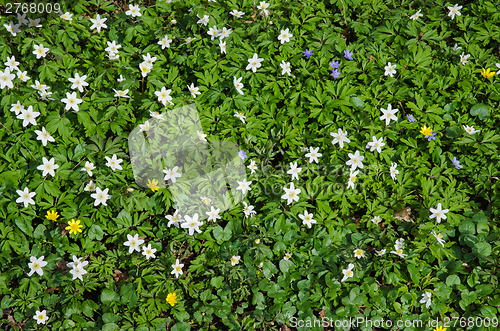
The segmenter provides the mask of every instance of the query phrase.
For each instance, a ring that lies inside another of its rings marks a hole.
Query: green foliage
[[[141,17],[127,16],[120,0],[73,0],[60,5],[74,15],[70,23],[54,13],[27,14],[40,19],[41,28],[22,26],[15,37],[4,28],[0,33],[2,63],[13,55],[30,78],[26,83],[17,78],[0,92],[0,217],[0,303],[2,328],[61,330],[235,330],[280,329],[298,320],[365,318],[372,320],[438,320],[499,318],[500,204],[499,128],[500,74],[487,79],[480,74],[483,67],[496,71],[500,56],[499,8],[490,1],[467,2],[453,20],[448,15],[450,3],[438,0],[434,3],[347,0],[271,2],[265,17],[253,1],[138,1]],[[152,115],[195,102],[207,139],[234,142],[247,152],[246,166],[255,161],[256,171],[246,173],[252,186],[244,201],[257,212],[250,218],[239,203],[221,214],[217,222],[204,222],[201,233],[190,236],[186,229],[170,226],[165,216],[176,212],[168,187],[154,191],[137,185],[129,159],[128,134]],[[151,260],[123,245],[128,235],[137,235],[157,251]],[[303,169],[293,184],[300,189],[299,200],[288,204],[281,197],[292,181],[288,170],[294,161]],[[40,113],[36,125],[25,126],[11,107],[18,102]],[[218,37],[212,41],[206,31],[215,25],[233,30],[225,40],[228,54],[221,53]],[[107,204],[95,205],[87,186],[90,182],[112,195]],[[67,264],[76,256],[88,262],[82,280],[74,279]],[[361,151],[364,166],[352,180],[347,162],[354,151]],[[45,256],[43,275],[28,275],[30,258]],[[146,77],[141,76],[139,65],[147,53],[158,58]],[[39,170],[43,156],[59,165],[54,177]],[[67,91],[82,100],[78,111],[64,109]],[[24,188],[36,193],[33,206],[15,202]],[[343,148],[333,143],[331,134],[342,128],[350,140]],[[83,93],[70,88],[75,73],[87,76]],[[172,103],[164,107],[155,93],[163,87],[171,91]],[[105,49],[112,40],[121,46],[118,59],[110,60]],[[264,61],[255,73],[245,68],[255,52]],[[83,233],[70,234],[66,228],[70,219],[81,220]],[[43,127],[56,139],[44,146],[35,131]],[[44,98],[32,87],[36,80],[49,86],[52,94]],[[100,33],[90,27],[96,13],[107,19]],[[389,104],[398,111],[388,125],[380,117]],[[385,143],[380,153],[366,148],[373,136]],[[112,171],[105,158],[116,154],[123,169]],[[50,49],[46,57],[38,58],[32,52],[39,43]],[[299,217],[307,210],[317,222],[308,228]],[[320,148],[318,163],[308,161],[309,147]],[[433,214],[438,203],[448,211],[440,223]],[[32,316],[46,309],[48,322],[38,325]],[[403,258],[392,252],[398,239],[404,239]],[[338,60],[340,78],[332,78],[330,63]],[[15,15],[1,15],[1,25],[18,22]],[[277,38],[285,28],[294,36],[283,44]],[[177,259],[184,265],[178,279],[171,272]],[[426,124],[436,136],[429,140],[419,131]],[[234,87],[233,78],[242,77],[243,96]],[[82,169],[87,161],[96,165],[92,176]],[[384,75],[388,62],[396,66],[394,76]],[[166,301],[168,293],[177,293],[177,302],[173,306]],[[202,93],[194,98],[186,86],[193,84]],[[167,35],[172,45],[164,49],[157,43]],[[53,209],[61,215],[55,222],[45,217]],[[352,263],[353,276],[343,281],[344,271]],[[281,62],[290,62],[291,74],[282,73]],[[431,305],[420,302],[424,293],[431,292]],[[229,14],[233,8],[246,13],[241,19]],[[116,90],[128,90],[128,98],[115,97]],[[354,53],[352,62],[343,56],[347,48]],[[398,174],[391,178],[391,164],[397,163]],[[472,126],[480,132],[469,135],[464,126]],[[424,16],[416,20],[409,19],[419,9]],[[245,123],[233,115],[236,111],[246,115]],[[196,21],[209,14],[207,27]],[[355,249],[363,249],[365,257],[355,258]],[[313,49],[313,57],[306,58],[301,52]],[[440,244],[433,232],[442,235],[444,243]],[[454,167],[453,157],[460,161],[461,169]],[[231,260],[235,255],[242,259],[233,266]],[[470,54],[467,64],[460,61],[465,54]],[[455,43],[463,49],[453,51]]]

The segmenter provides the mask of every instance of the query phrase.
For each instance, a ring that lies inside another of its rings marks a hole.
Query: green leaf
[[[19,229],[29,236],[33,236],[33,228],[31,224],[28,220],[23,217],[22,217],[15,220],[15,223]]]
[[[480,117],[478,118],[482,120],[483,120],[489,117],[489,109],[487,105],[480,103],[471,107],[470,112],[471,115]]]
[[[491,255],[492,251],[491,245],[485,242],[479,242],[475,244],[473,248],[473,253],[476,255],[478,255],[486,257],[490,255]]]
[[[453,287],[453,285],[460,285],[460,280],[459,276],[455,275],[449,275],[446,279],[446,285]]]
[[[101,294],[101,302],[104,304],[109,304],[112,302],[117,302],[120,300],[120,296],[115,292],[107,289],[104,289]]]
[[[87,233],[88,237],[93,240],[96,240],[101,241],[104,235],[104,233],[102,229],[99,225],[93,224],[89,229]]]

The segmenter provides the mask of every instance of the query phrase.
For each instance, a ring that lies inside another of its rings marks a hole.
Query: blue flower
[[[333,77],[334,78],[339,78],[340,76],[340,74],[338,70],[337,69],[333,69],[335,70],[332,70],[331,74]]]
[[[338,69],[340,65],[341,64],[337,61],[332,60],[332,61],[333,62],[329,63],[332,69]]]
[[[407,115],[407,118],[409,122],[415,122],[415,120],[413,116],[411,115]]]
[[[431,140],[435,140],[436,138],[436,134],[435,132],[431,132],[433,133],[429,136],[427,138],[430,143]]]
[[[240,150],[238,153],[239,156],[242,160],[243,161],[247,158],[246,151]]]
[[[460,166],[460,161],[455,158],[457,157],[453,157],[451,160],[451,161],[458,171],[459,170],[462,168],[464,167],[461,164]]]
[[[309,58],[309,57],[313,56],[313,50],[306,49],[306,50],[302,52],[304,56],[305,57]]]
[[[353,60],[352,56],[353,54],[353,53],[349,51],[349,49],[345,50],[344,51],[344,57],[349,60]]]

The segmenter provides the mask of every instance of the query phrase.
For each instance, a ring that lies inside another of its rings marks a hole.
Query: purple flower
[[[415,122],[415,120],[413,116],[411,115],[407,115],[407,118],[409,122]]]
[[[305,57],[309,58],[309,57],[313,56],[313,50],[306,49],[306,50],[302,52],[304,56]]]
[[[239,156],[242,160],[243,161],[247,158],[246,151],[240,150],[238,153]]]
[[[436,134],[435,132],[431,132],[433,133],[429,136],[427,138],[430,143],[431,140],[435,140],[436,138]]]
[[[349,51],[349,49],[345,50],[344,51],[344,57],[349,60],[353,60],[352,56],[353,54],[353,53]]]
[[[333,69],[335,70],[332,70],[331,74],[333,77],[334,78],[339,78],[340,76],[340,74],[337,69]]]
[[[451,161],[458,171],[459,170],[462,168],[464,167],[461,164],[460,166],[460,161],[455,158],[457,157],[453,157],[451,160]]]
[[[332,61],[333,62],[329,63],[332,69],[338,69],[340,65],[341,64],[337,61],[332,60]]]

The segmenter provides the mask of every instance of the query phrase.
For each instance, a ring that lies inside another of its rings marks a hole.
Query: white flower
[[[65,110],[74,109],[75,111],[79,111],[79,107],[78,104],[82,103],[82,99],[78,99],[77,96],[76,92],[71,93],[67,92],[66,94],[66,98],[61,99],[61,102],[66,103]]]
[[[67,263],[67,267],[72,268],[76,268],[80,267],[82,268],[88,265],[88,261],[82,261],[83,258],[78,258],[77,256],[73,255],[73,262],[71,262]]]
[[[71,89],[76,89],[77,87],[79,91],[82,92],[83,92],[83,87],[90,85],[84,80],[88,77],[85,75],[81,76],[77,73],[75,73],[75,77],[73,78],[69,78],[68,80],[73,84],[71,87]]]
[[[44,48],[43,44],[37,45],[35,43],[33,54],[35,54],[37,57],[37,59],[41,58],[46,56],[49,50],[49,48]]]
[[[200,141],[207,141],[206,137],[208,136],[201,131],[197,131],[197,136]]]
[[[206,33],[210,36],[211,36],[211,40],[213,40],[217,37],[219,36],[219,31],[215,25],[212,27],[208,29],[210,30]]]
[[[34,113],[33,108],[31,105],[26,109],[21,111],[21,114],[17,115],[17,118],[23,120],[23,127],[26,127],[28,124],[37,125],[36,119],[40,114],[40,112],[35,112]]]
[[[202,25],[207,26],[209,22],[209,15],[204,15],[201,19],[200,17],[200,15],[199,17],[197,13],[197,17],[200,18],[200,20],[197,21],[197,24],[204,24]]]
[[[144,61],[143,62],[152,67],[154,63],[157,59],[157,57],[151,57],[151,56],[148,52],[146,55],[142,55]]]
[[[177,210],[176,210],[173,215],[166,215],[165,218],[169,220],[168,224],[166,225],[169,227],[172,225],[179,227],[179,225],[183,220],[180,219],[182,218],[181,216]]]
[[[466,53],[462,52],[462,54],[460,56],[460,61],[462,65],[466,65],[468,62],[469,57],[471,56],[470,54],[464,55]]]
[[[290,253],[286,252],[284,255],[283,260],[290,260],[291,256],[292,258],[292,253]]]
[[[145,255],[146,259],[154,258],[156,257],[154,253],[158,250],[151,248],[151,244],[146,245],[148,246],[143,246],[142,249],[142,254]]]
[[[112,42],[107,41],[107,43],[108,47],[104,50],[109,53],[114,53],[114,54],[118,53],[119,48],[123,47],[122,46],[118,44],[116,44],[116,41],[112,41]]]
[[[143,62],[139,64],[139,68],[141,72],[142,77],[146,77],[148,73],[152,70],[152,66],[145,62]]]
[[[383,250],[377,251],[375,252],[379,255],[377,256],[382,256],[386,253],[386,249],[381,249]]]
[[[39,18],[33,19],[33,21],[30,17],[29,20],[28,27],[42,27],[41,23],[40,25],[39,23],[41,19]]]
[[[237,190],[241,190],[243,195],[245,195],[247,191],[249,191],[251,190],[250,186],[252,183],[252,181],[247,181],[243,180],[245,181],[237,181],[238,185]]]
[[[124,162],[123,161],[122,159],[118,159],[116,154],[112,154],[114,155],[110,158],[108,156],[104,156],[107,161],[106,166],[110,167],[113,171],[117,170],[122,170],[120,163]]]
[[[361,249],[355,249],[354,252],[354,256],[359,259],[363,257],[365,257],[365,251]]]
[[[362,163],[363,159],[364,161],[364,156],[361,156],[359,151],[357,149],[354,154],[350,153],[348,153],[348,155],[350,159],[346,163],[346,165],[351,166],[351,171],[357,170],[358,166],[361,170],[364,167]]]
[[[195,231],[201,234],[201,229],[200,231],[199,226],[203,225],[203,222],[198,221],[199,214],[195,213],[192,218],[191,216],[185,215],[184,218],[185,222],[181,224],[182,229],[183,228],[187,228],[189,232],[189,235],[194,235]]]
[[[230,260],[231,261],[231,265],[233,266],[239,263],[240,260],[240,256],[232,256]]]
[[[60,16],[63,19],[69,21],[73,20],[72,19],[73,14],[69,13],[70,12],[66,12]]]
[[[184,265],[185,264],[180,264],[179,258],[178,260],[177,258],[175,264],[172,265],[173,271],[172,269],[171,274],[173,274],[178,278],[180,274],[181,276],[183,273],[182,268]]]
[[[266,16],[266,17],[269,16],[269,10],[267,10],[270,4],[263,1],[261,1],[257,8],[261,10],[261,15]]]
[[[380,216],[376,216],[371,220],[374,224],[378,225],[381,221],[381,220]]]
[[[95,19],[92,19],[91,17],[90,21],[94,24],[90,27],[91,31],[93,29],[97,29],[97,32],[100,33],[102,27],[103,29],[107,28],[107,26],[104,22],[108,19],[106,18],[101,18],[99,14],[97,14]]]
[[[398,248],[396,244],[395,246],[395,251],[391,251],[391,253],[392,253],[401,257],[401,258],[405,258],[407,255],[408,254],[403,254],[403,248]]]
[[[162,171],[166,174],[165,175],[164,180],[166,181],[171,179],[172,183],[176,183],[176,178],[178,178],[182,177],[182,174],[177,171],[179,168],[180,167],[176,166],[175,167],[171,169],[166,169]]]
[[[104,190],[102,190],[98,187],[96,187],[96,193],[92,194],[91,193],[91,197],[95,199],[94,206],[99,206],[97,205],[102,204],[105,206],[107,206],[107,205],[106,201],[111,198],[111,195],[108,195],[108,193],[109,189],[107,188]]]
[[[429,209],[432,214],[428,217],[431,219],[436,218],[436,222],[439,223],[440,223],[442,219],[447,219],[446,214],[450,210],[446,209],[443,210],[442,207],[441,203],[438,203],[437,207],[436,209],[432,208]]]
[[[73,280],[74,280],[78,278],[82,281],[83,281],[83,275],[87,273],[87,271],[82,267],[75,267],[70,270],[70,272],[73,276]]]
[[[313,219],[313,214],[309,214],[306,209],[303,215],[301,214],[299,214],[299,218],[302,220],[304,225],[308,226],[308,228],[311,228],[313,223],[314,224],[318,222],[317,221]]]
[[[22,80],[24,82],[28,81],[31,78],[27,75],[27,71],[24,71],[18,70],[17,73],[18,78]]]
[[[397,117],[394,115],[399,111],[396,107],[396,109],[392,109],[392,105],[390,104],[389,103],[387,109],[380,108],[383,114],[380,118],[380,120],[384,120],[385,118],[386,124],[388,126],[391,120],[397,121]]]
[[[283,59],[282,62],[280,65],[281,69],[282,67],[282,73],[280,74],[284,75],[285,73],[289,75],[289,76],[291,75],[291,71],[290,62],[285,62]]]
[[[24,25],[28,25],[28,20],[26,18],[26,13],[25,13],[21,15],[21,13],[17,13],[17,16],[18,22],[21,26]]]
[[[471,135],[477,133],[481,131],[479,130],[474,130],[474,127],[473,126],[469,126],[463,125],[464,130],[469,134]]]
[[[420,10],[419,9],[416,13],[409,17],[411,18],[409,19],[416,20],[420,17],[423,17],[423,14],[419,13],[422,11]]]
[[[420,303],[425,303],[427,309],[428,308],[431,306],[431,297],[432,293],[430,292],[425,291],[422,295],[422,300],[421,298]]]
[[[199,88],[194,86],[194,83],[192,83],[191,86],[187,86],[193,97],[194,98],[196,98],[196,96],[202,94],[199,92]]]
[[[48,174],[50,174],[53,178],[55,175],[55,170],[59,168],[59,165],[55,164],[55,159],[53,158],[52,157],[50,161],[45,157],[42,158],[43,164],[38,166],[37,168],[38,170],[42,170],[43,172],[42,176],[44,176],[44,177]]]
[[[495,65],[499,70],[497,70],[496,75],[500,75],[500,67],[500,63],[496,63]]]
[[[4,71],[0,71],[0,88],[3,89],[7,86],[9,88],[13,88],[14,86],[12,81],[16,78],[15,74],[12,74],[10,68],[6,67]]]
[[[40,311],[37,310],[34,316],[33,317],[37,322],[37,324],[45,324],[48,319],[49,319],[47,315],[46,314],[46,310]]]
[[[309,153],[308,153],[304,156],[309,157],[309,161],[310,163],[314,162],[318,163],[318,157],[320,157],[323,155],[317,151],[319,151],[319,147],[313,148],[314,147],[309,147]]]
[[[216,222],[218,218],[219,219],[221,218],[219,214],[220,213],[220,209],[217,209],[212,206],[211,205],[211,210],[208,212],[206,212],[206,215],[209,216],[208,221],[211,221]]]
[[[344,276],[343,277],[341,281],[342,282],[343,282],[349,278],[352,278],[354,274],[353,273],[352,269],[354,268],[354,264],[350,263],[347,269],[343,269],[342,272]]]
[[[455,52],[463,48],[459,46],[458,46],[456,42],[455,44],[452,48],[452,51]]]
[[[381,147],[385,146],[385,144],[382,137],[381,138],[377,140],[375,136],[372,137],[372,142],[368,142],[366,146],[366,148],[370,148],[370,152],[372,152],[376,149],[378,153],[381,153]]]
[[[460,14],[459,10],[462,9],[462,6],[458,6],[458,4],[456,4],[452,7],[446,7],[451,11],[448,14],[449,18],[450,16],[452,20],[455,18],[455,14],[457,16],[461,16],[461,12]]]
[[[242,89],[244,86],[241,82],[242,78],[241,76],[238,80],[234,75],[233,83],[235,87],[239,94],[244,95]]]
[[[243,113],[239,112],[236,112],[234,116],[239,118],[243,123],[245,123],[245,119],[246,117]]]
[[[221,55],[222,53],[227,54],[226,42],[224,42],[221,40],[220,39],[219,46],[221,50]]]
[[[17,101],[17,103],[13,104],[11,104],[11,108],[10,110],[11,112],[15,112],[15,115],[18,115],[21,111],[25,109],[23,105],[19,102],[21,101]]]
[[[41,269],[47,265],[47,263],[48,262],[44,261],[44,256],[39,257],[41,258],[36,258],[35,256],[31,256],[30,259],[30,261],[32,262],[28,263],[28,267],[31,269],[27,276],[31,276],[34,272],[38,273],[41,277],[43,274],[43,270]]]
[[[250,163],[251,164],[246,167],[251,170],[251,174],[255,173],[256,169],[257,169],[256,162],[253,160],[251,160]]]
[[[46,146],[48,141],[52,142],[56,141],[55,140],[48,131],[46,131],[45,127],[42,127],[42,131],[38,130],[33,131],[37,134],[37,140],[41,140],[44,147],[45,146]]]
[[[48,85],[42,84],[37,80],[35,80],[35,85],[31,85],[31,87],[39,91],[44,91],[50,87],[46,86]]]
[[[91,179],[90,182],[85,186],[84,191],[94,191],[96,187],[93,181]]]
[[[170,48],[170,43],[173,41],[167,37],[169,36],[165,36],[164,38],[159,41],[158,40],[158,45],[161,45],[162,47],[163,48],[161,49]]]
[[[117,90],[113,89],[113,90],[115,93],[114,97],[130,98],[130,96],[128,96],[129,89],[121,90]]]
[[[140,17],[142,15],[140,11],[139,5],[129,5],[129,10],[125,12],[126,15],[134,17]]]
[[[223,27],[221,31],[220,29],[219,36],[221,42],[222,40],[223,39],[229,37],[232,32],[232,30],[230,29],[225,28],[227,27]]]
[[[163,88],[159,91],[155,91],[155,95],[158,96],[158,101],[162,102],[165,107],[169,104],[170,104],[173,99],[170,95],[170,94],[172,90],[170,89],[167,90],[165,87],[161,87]]]
[[[395,71],[396,65],[397,64],[391,65],[391,62],[388,62],[387,66],[384,67],[385,71],[384,75],[387,76],[393,77],[394,74],[396,74],[396,69]]]
[[[25,191],[17,190],[16,191],[19,196],[20,196],[16,201],[16,203],[24,203],[24,207],[27,208],[29,204],[31,204],[35,205],[35,201],[32,198],[37,194],[34,192],[29,192],[28,188],[26,186],[24,190]]]
[[[357,173],[358,175],[359,171],[352,171],[351,169],[348,183],[348,189],[350,188],[354,189],[354,186],[357,180]]]
[[[237,9],[233,10],[229,13],[233,16],[238,17],[236,18],[240,18],[246,13],[236,10]]]
[[[293,163],[290,162],[290,165],[291,169],[287,171],[287,174],[291,174],[292,176],[292,180],[297,179],[298,181],[298,174],[301,172],[302,168],[298,168],[297,165],[297,161]]]
[[[133,253],[135,251],[140,252],[140,244],[141,246],[144,242],[144,240],[140,239],[138,234],[136,234],[133,236],[132,236],[129,234],[127,234],[127,237],[128,241],[124,242],[124,245],[129,247],[129,254]]]
[[[264,59],[262,58],[258,58],[258,57],[257,53],[255,53],[252,58],[248,59],[249,64],[247,65],[246,70],[248,70],[250,69],[255,73],[257,69],[261,67],[262,66],[261,63]]]
[[[96,169],[95,168],[94,164],[88,161],[87,160],[84,166],[85,167],[81,169],[81,171],[85,171],[87,172],[89,176],[91,176],[93,175],[92,170]]]
[[[390,174],[393,180],[396,180],[396,175],[399,174],[399,170],[396,169],[397,165],[397,163],[391,163],[390,172]]]
[[[243,211],[246,217],[250,216],[250,218],[253,218],[253,214],[254,216],[256,213],[256,211],[254,211],[254,206],[250,205],[247,205],[247,203],[243,201],[244,207]]]
[[[8,23],[10,24],[4,24],[4,26],[8,32],[12,34],[14,37],[18,34],[17,33],[21,32],[20,28],[21,24],[14,24],[12,21]]]
[[[280,43],[283,44],[286,42],[289,42],[291,37],[293,37],[294,36],[290,33],[288,28],[285,30],[281,30],[281,32],[279,36],[278,35],[278,40],[282,42]]]
[[[339,127],[338,132],[339,133],[335,133],[331,132],[330,135],[335,138],[332,140],[332,144],[334,145],[337,143],[339,143],[340,148],[343,148],[344,146],[344,142],[346,143],[350,143],[351,141],[346,137],[347,132],[343,132]]]
[[[156,119],[163,120],[164,120],[164,114],[160,114],[160,113],[156,111],[152,112],[154,111],[149,111],[149,112],[151,116],[152,117]]]
[[[121,83],[122,82],[126,80],[121,74],[117,80],[117,82]],[[113,89],[115,92],[117,91]],[[129,91],[127,90],[126,90],[127,92]]]
[[[9,68],[11,71],[18,70],[18,68],[19,62],[16,61],[15,56],[11,56],[13,57],[7,57],[7,61],[4,64],[9,67]]]
[[[441,233],[436,234],[435,230],[432,230],[431,232],[432,234],[440,244],[444,247],[445,241],[443,238],[443,237]]]
[[[284,188],[285,194],[282,196],[280,197],[283,199],[287,199],[287,205],[289,205],[292,201],[296,201],[296,203],[299,199],[298,193],[299,195],[301,192],[301,191],[298,187],[296,190],[293,182],[291,182],[290,185],[291,185],[289,189],[285,187]]]
[[[206,205],[209,206],[211,203],[211,199],[207,197],[201,197],[201,201]]]

